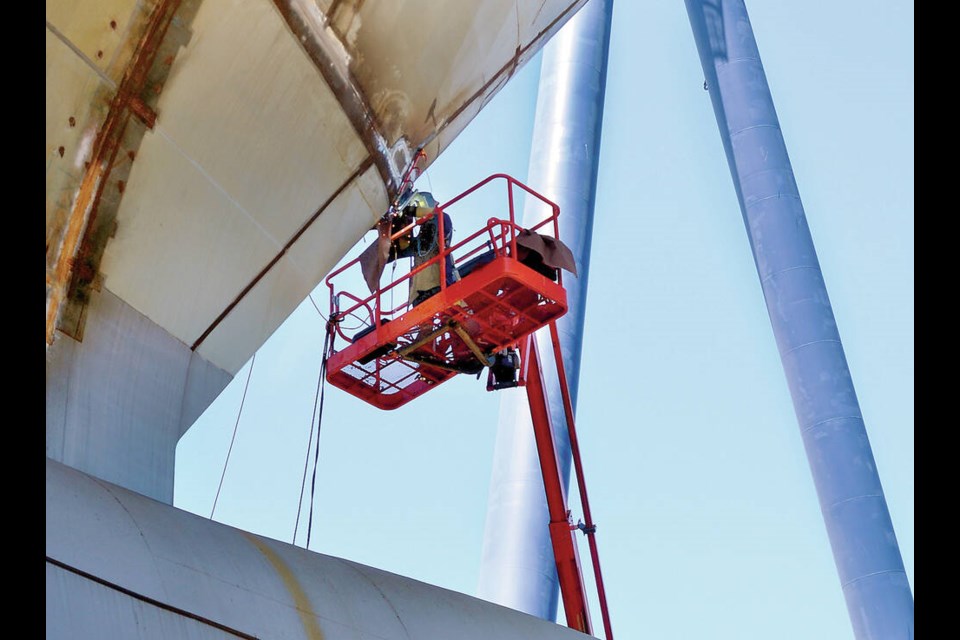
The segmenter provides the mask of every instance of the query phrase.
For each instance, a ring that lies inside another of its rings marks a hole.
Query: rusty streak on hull
[[[324,640],[324,635],[318,623],[318,617],[312,606],[309,596],[295,574],[281,556],[264,541],[253,534],[246,532],[241,532],[268,561],[273,568],[296,605],[295,608],[308,640]]]
[[[331,52],[331,45],[304,20],[293,5],[296,0],[272,0],[286,23],[335,96],[358,136],[366,148],[370,157],[387,188],[388,199],[392,200],[397,194],[402,175],[392,170],[386,153],[387,144],[378,124],[373,110],[357,87],[355,80],[348,71],[345,78],[342,72],[338,72],[338,66]]]
[[[346,52],[346,44],[341,41],[333,42],[342,36],[331,22],[338,10],[345,10],[341,2],[334,1],[324,16],[317,10],[317,24],[313,24],[300,13],[309,2],[298,0],[272,0],[300,44],[334,94],[359,137],[363,142],[387,188],[388,198],[392,200],[397,194],[401,176],[415,156],[418,150],[423,149],[478,100],[490,97],[507,82],[531,52],[539,49],[586,1],[580,0],[572,2],[525,46],[518,46],[513,56],[477,90],[465,100],[428,135],[422,140],[406,140],[406,157],[399,162],[396,154],[404,149],[391,148],[383,127],[348,62],[337,58],[338,52]],[[397,145],[404,141],[402,137],[393,144]],[[357,10],[359,2],[352,9]]]
[[[163,0],[157,4],[129,63],[95,142],[92,156],[78,190],[49,285],[46,314],[46,344],[51,345],[61,309],[76,281],[77,271],[75,264],[83,251],[87,232],[96,215],[99,200],[113,164],[131,112],[131,102],[136,99],[143,89],[148,72],[174,15],[181,4],[181,0]]]

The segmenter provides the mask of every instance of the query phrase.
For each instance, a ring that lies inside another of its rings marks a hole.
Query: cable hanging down
[[[309,548],[312,529],[316,476],[319,454],[320,429],[322,420],[323,404],[325,387],[324,382],[328,360],[332,346],[332,335],[335,328],[334,322],[327,319],[321,363],[317,385],[305,460],[292,543],[296,545],[296,539],[301,513],[311,446],[314,445],[314,423],[316,423],[316,440],[314,452],[314,461],[311,484],[310,505],[307,527],[307,538],[304,548]]]
[[[226,471],[234,443],[248,388],[256,356],[256,351],[250,361],[250,366],[235,424],[220,480],[209,518],[212,520],[222,487]]]

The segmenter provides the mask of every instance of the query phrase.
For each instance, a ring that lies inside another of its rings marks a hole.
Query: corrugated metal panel
[[[213,625],[262,638],[281,639],[323,638],[329,640],[436,638],[457,638],[463,640],[553,640],[584,638],[580,633],[495,604],[348,561],[316,553],[229,527],[157,502],[48,460],[46,464],[46,552],[48,571],[46,616],[64,632],[47,638],[75,637],[62,625],[83,607],[102,612],[117,633],[109,637],[158,637],[154,635],[138,636],[140,624],[134,612],[147,612],[149,629],[178,629],[178,625],[156,609],[206,622],[201,626],[179,625],[204,637],[220,637]],[[79,613],[76,618],[83,623],[88,613]],[[84,581],[67,578],[65,571]],[[142,604],[154,604],[148,612]]]
[[[47,350],[45,377],[45,451],[48,458],[63,461],[64,441],[66,437],[66,419],[68,408],[70,407],[69,378],[75,356],[79,343],[69,340],[59,340]]]
[[[196,412],[198,405],[207,406],[230,380],[230,376],[203,361],[180,342],[108,291],[93,295],[90,307],[91,322],[83,343],[61,340],[51,345],[46,370],[47,407],[46,418],[47,456],[162,501],[172,503],[176,444],[184,429],[182,423],[185,404],[190,397],[189,411]]]

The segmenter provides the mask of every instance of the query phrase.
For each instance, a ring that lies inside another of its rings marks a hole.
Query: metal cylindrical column
[[[140,640],[254,638],[324,640],[453,638],[464,640],[583,640],[581,633],[456,592],[347,560],[314,552],[225,525],[173,507],[89,475],[47,458],[45,490],[46,640],[99,638]]]
[[[857,639],[913,638],[914,603],[830,302],[750,23],[743,0],[685,0],[766,303],[796,413],[852,625]]]
[[[560,205],[560,237],[575,255],[579,276],[563,273],[570,310],[557,322],[571,397],[575,406],[576,401],[600,143],[606,70],[613,0],[590,0],[558,33],[544,49],[527,184]],[[548,527],[549,520],[525,391],[514,389],[502,391],[501,405],[477,596],[546,619],[555,621],[558,603],[558,582]],[[556,447],[565,491],[569,484],[571,453],[549,334],[544,329],[537,337],[545,374]],[[523,223],[527,228],[539,222],[541,211],[531,207],[524,210]]]

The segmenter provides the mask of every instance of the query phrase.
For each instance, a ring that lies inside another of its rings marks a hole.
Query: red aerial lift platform
[[[518,259],[517,237],[525,230],[516,223],[513,208],[515,189],[522,189],[551,208],[551,215],[528,232],[535,232],[546,227],[556,235],[557,206],[507,175],[497,173],[437,209],[434,215],[443,223],[439,213],[494,180],[506,180],[509,207],[506,219],[490,218],[483,228],[449,247],[445,247],[441,228],[439,255],[364,298],[335,288],[335,280],[359,268],[359,258],[334,271],[327,279],[331,300],[331,318],[335,319],[336,335],[327,366],[328,382],[382,409],[395,409],[460,373],[475,373],[489,365],[492,356],[564,314],[568,307],[559,269],[534,269]],[[392,308],[383,307],[393,291],[405,299],[409,281],[416,272],[441,264],[448,254],[452,257],[462,279],[449,285],[441,278],[440,291],[415,307],[406,301]],[[348,317],[361,321],[350,335],[342,327]],[[396,238],[410,230],[397,231]]]
[[[330,346],[325,365],[328,382],[381,409],[396,409],[458,374],[477,374],[489,368],[487,390],[514,386],[526,388],[549,512],[549,531],[554,551],[562,600],[568,627],[593,634],[575,535],[578,529],[588,537],[606,640],[613,640],[584,480],[556,323],[568,310],[561,269],[545,265],[517,242],[526,234],[549,231],[552,238],[559,238],[558,206],[506,174],[495,174],[444,204],[436,206],[433,213],[390,234],[391,243],[411,233],[413,227],[435,219],[439,244],[436,255],[368,296],[360,297],[334,283],[360,269],[359,257],[333,272],[326,280],[330,291]],[[534,332],[549,327],[580,498],[585,523],[573,524],[559,468],[540,358]],[[506,182],[506,216],[489,218],[486,225],[460,242],[444,246],[443,211],[498,179]],[[414,306],[406,295],[411,277],[435,264],[440,274],[448,255],[459,272],[460,280],[447,284],[444,277],[439,277],[439,290]],[[514,209],[518,194],[538,200],[551,212],[536,225],[526,230],[516,223]],[[347,319],[360,320],[360,325],[344,329]],[[397,293],[406,301],[392,305]]]

